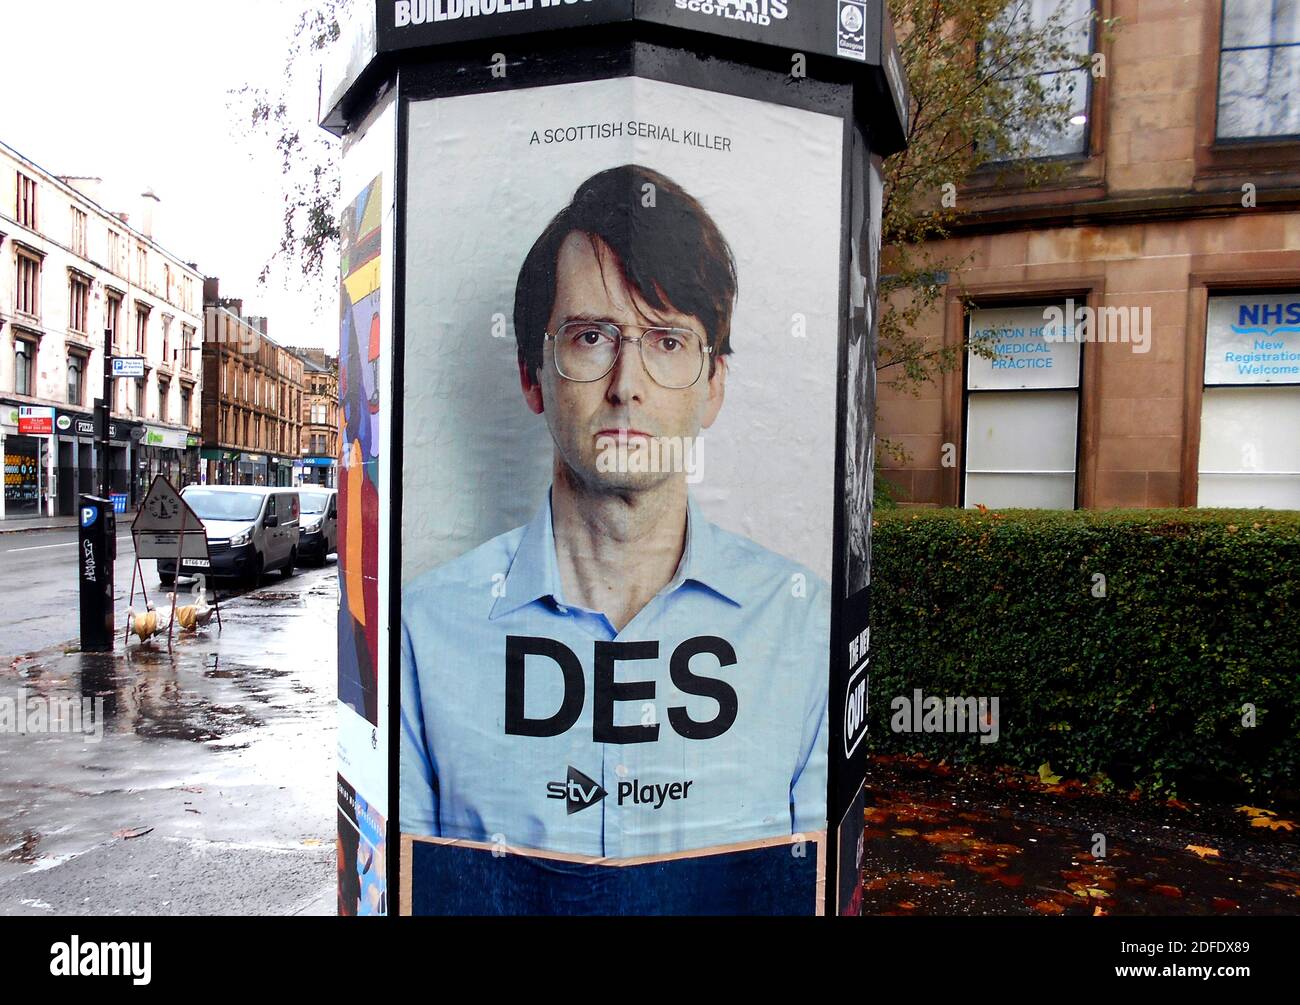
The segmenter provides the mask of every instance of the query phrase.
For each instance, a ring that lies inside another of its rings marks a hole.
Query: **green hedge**
[[[1089,778],[1099,773],[1123,787],[1137,785],[1150,794],[1249,793],[1295,798],[1300,778],[1300,512],[1206,510],[1093,512],[904,510],[878,513],[873,546],[872,670],[869,741],[879,752],[917,752],[958,761],[1013,764],[1031,770],[1048,761],[1059,774]],[[928,696],[999,696],[1000,737],[996,743],[978,744],[977,737],[891,731],[891,699],[919,688]],[[1257,709],[1254,728],[1241,724],[1246,702]],[[1095,597],[1096,573],[1105,576],[1105,597]]]

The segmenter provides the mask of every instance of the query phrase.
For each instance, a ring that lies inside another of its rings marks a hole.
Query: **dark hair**
[[[609,246],[625,281],[655,310],[672,310],[701,320],[709,345],[715,349],[711,361],[730,352],[730,327],[737,285],[735,260],[729,245],[703,206],[680,186],[662,174],[638,165],[625,165],[593,175],[578,188],[570,204],[556,215],[533,245],[521,268],[516,288],[514,320],[519,357],[534,380],[543,362],[544,334],[554,306],[557,289],[557,264],[560,248],[570,234],[582,233]]]

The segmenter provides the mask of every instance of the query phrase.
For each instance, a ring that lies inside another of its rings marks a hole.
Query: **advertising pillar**
[[[859,910],[870,639],[868,610],[882,159],[905,144],[907,95],[883,2],[689,4],[670,0],[439,4],[382,0],[366,8],[324,124],[344,136],[340,395],[345,429],[340,476],[339,908],[342,914],[856,914]]]

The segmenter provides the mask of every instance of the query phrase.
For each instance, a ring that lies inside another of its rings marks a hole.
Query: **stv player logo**
[[[571,815],[594,805],[604,799],[607,793],[600,784],[570,765],[568,769],[566,782],[556,781],[547,783],[547,799],[566,800],[567,814]]]

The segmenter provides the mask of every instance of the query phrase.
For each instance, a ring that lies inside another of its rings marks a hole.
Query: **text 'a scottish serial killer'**
[[[695,129],[677,128],[672,126],[635,120],[564,126],[532,131],[529,145],[553,145],[625,137],[646,139],[728,153],[732,151],[732,139],[726,136],[711,134]]]

